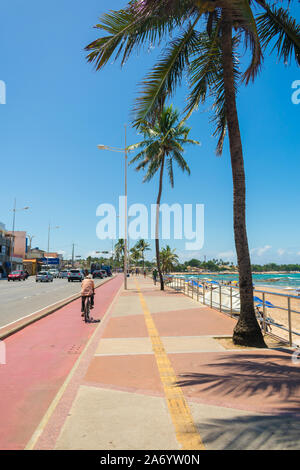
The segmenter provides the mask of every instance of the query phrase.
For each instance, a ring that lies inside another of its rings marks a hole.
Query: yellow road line
[[[205,450],[201,437],[195,425],[187,402],[182,391],[181,387],[177,385],[177,379],[174,370],[168,357],[152,317],[140,288],[139,284],[135,281],[139,294],[140,301],[144,312],[145,321],[152,344],[152,348],[154,352],[160,376],[163,386],[168,407],[175,430],[177,439],[183,450]]]

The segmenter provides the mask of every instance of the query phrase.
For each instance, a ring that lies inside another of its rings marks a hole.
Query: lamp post
[[[35,236],[36,235],[29,236],[28,234],[29,244],[29,248],[30,252],[32,248],[32,241]]]
[[[58,226],[54,226],[52,227],[49,222],[48,231],[48,246],[47,251],[48,249],[47,256],[47,268],[48,266],[49,255],[50,249],[50,230],[53,229],[57,229],[61,228]]]
[[[14,206],[12,210],[13,214],[13,218],[12,233],[11,241],[10,254],[10,269],[12,273],[12,261],[14,250],[14,241],[15,223],[15,215],[17,211],[29,210],[29,206],[26,206],[22,208],[18,209],[16,207],[16,197],[14,200]]]
[[[125,161],[125,172],[124,176],[125,192],[125,226],[124,249],[124,289],[127,290],[127,228],[128,230],[127,224],[128,226],[127,217],[127,127],[125,124],[125,145],[124,149],[123,149],[112,147],[105,145],[98,145],[98,149],[110,151],[120,153],[124,153]]]

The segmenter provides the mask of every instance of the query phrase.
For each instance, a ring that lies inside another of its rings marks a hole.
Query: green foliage
[[[262,265],[258,265],[256,264],[252,265],[252,271],[255,272],[259,272],[280,271],[285,272],[300,271],[300,265],[298,264],[285,264],[279,265],[275,263],[267,263],[269,264]]]
[[[298,64],[300,63],[300,27],[291,16],[288,8],[277,8],[274,3],[263,0],[235,0],[223,2],[186,0],[145,0],[141,1],[130,1],[124,9],[104,14],[96,28],[105,34],[87,46],[88,61],[93,62],[98,71],[111,60],[120,58],[123,66],[127,59],[143,45],[149,51],[156,45],[164,45],[158,61],[142,82],[135,108],[135,123],[138,127],[146,120],[151,120],[164,101],[173,94],[186,75],[190,90],[185,120],[209,95],[212,99],[212,109],[215,125],[214,135],[218,137],[217,154],[221,155],[227,126],[224,97],[223,76],[223,67],[221,55],[222,13],[223,8],[229,8],[233,23],[233,60],[236,90],[243,79],[247,83],[255,78],[261,67],[263,56],[262,51],[271,45],[271,52],[275,51],[278,57],[286,63],[294,56]],[[243,74],[240,68],[240,60],[243,55],[242,42],[250,53],[250,62]]]
[[[168,244],[167,246],[160,251],[160,258],[161,262],[162,270],[163,273],[167,273],[173,271],[175,266],[178,264],[178,255],[174,252],[177,250],[173,249],[173,251]]]
[[[183,156],[184,146],[188,144],[200,145],[200,143],[194,140],[188,138],[190,128],[179,122],[179,112],[171,106],[167,107],[165,106],[157,116],[153,123],[144,121],[140,124],[139,131],[144,135],[144,140],[127,148],[129,151],[140,150],[138,154],[130,161],[130,164],[137,163],[136,171],[148,169],[144,177],[144,182],[149,182],[161,167],[164,160],[166,159],[167,168],[170,182],[172,187],[174,186],[173,162],[175,161],[183,171],[191,172]]]

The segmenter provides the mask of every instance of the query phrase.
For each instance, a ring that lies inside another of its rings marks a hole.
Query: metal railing
[[[262,330],[264,334],[267,334],[285,342],[291,346],[299,347],[300,343],[300,296],[297,296],[262,290],[254,289],[254,299],[258,293],[260,302],[256,302],[256,314]],[[240,312],[239,287],[230,285],[224,285],[216,282],[212,284],[195,278],[186,278],[179,276],[171,276],[165,275],[165,281],[167,285],[178,292],[181,292],[207,306],[215,309],[234,318],[238,318]],[[299,342],[294,343],[296,336]],[[282,319],[282,312],[286,313]],[[299,309],[294,308],[295,303]],[[271,309],[274,314],[269,314]]]

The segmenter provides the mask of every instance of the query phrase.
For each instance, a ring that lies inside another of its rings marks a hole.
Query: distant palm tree
[[[174,269],[174,265],[178,264],[178,255],[174,252],[177,250],[173,249],[173,251],[168,244],[166,247],[161,250],[160,255],[161,261],[161,265],[163,273],[167,273],[173,270]]]
[[[135,247],[141,254],[141,255],[143,262],[143,271],[145,268],[145,251],[149,251],[150,249],[150,244],[145,241],[144,239],[140,239],[136,244]]]
[[[155,242],[157,267],[160,279],[161,290],[164,290],[164,283],[160,263],[159,238],[159,211],[162,192],[164,171],[166,166],[171,187],[174,187],[174,182],[173,163],[176,162],[182,171],[187,171],[190,175],[190,170],[185,160],[182,155],[186,144],[190,144],[199,145],[199,142],[187,138],[190,130],[183,122],[179,122],[179,114],[178,110],[173,110],[172,106],[168,107],[164,106],[161,112],[157,114],[153,123],[145,121],[139,125],[139,131],[144,135],[144,140],[128,148],[129,152],[138,149],[142,149],[130,162],[130,164],[139,162],[136,168],[137,171],[147,169],[143,182],[149,182],[159,170],[159,189],[156,204],[156,229]]]
[[[138,264],[138,263],[141,259],[141,254],[140,250],[137,249],[136,244],[134,247],[130,249],[130,258],[134,265]]]
[[[120,263],[122,260],[124,256],[125,246],[124,239],[119,239],[117,243],[115,245],[115,256],[118,263]]]

